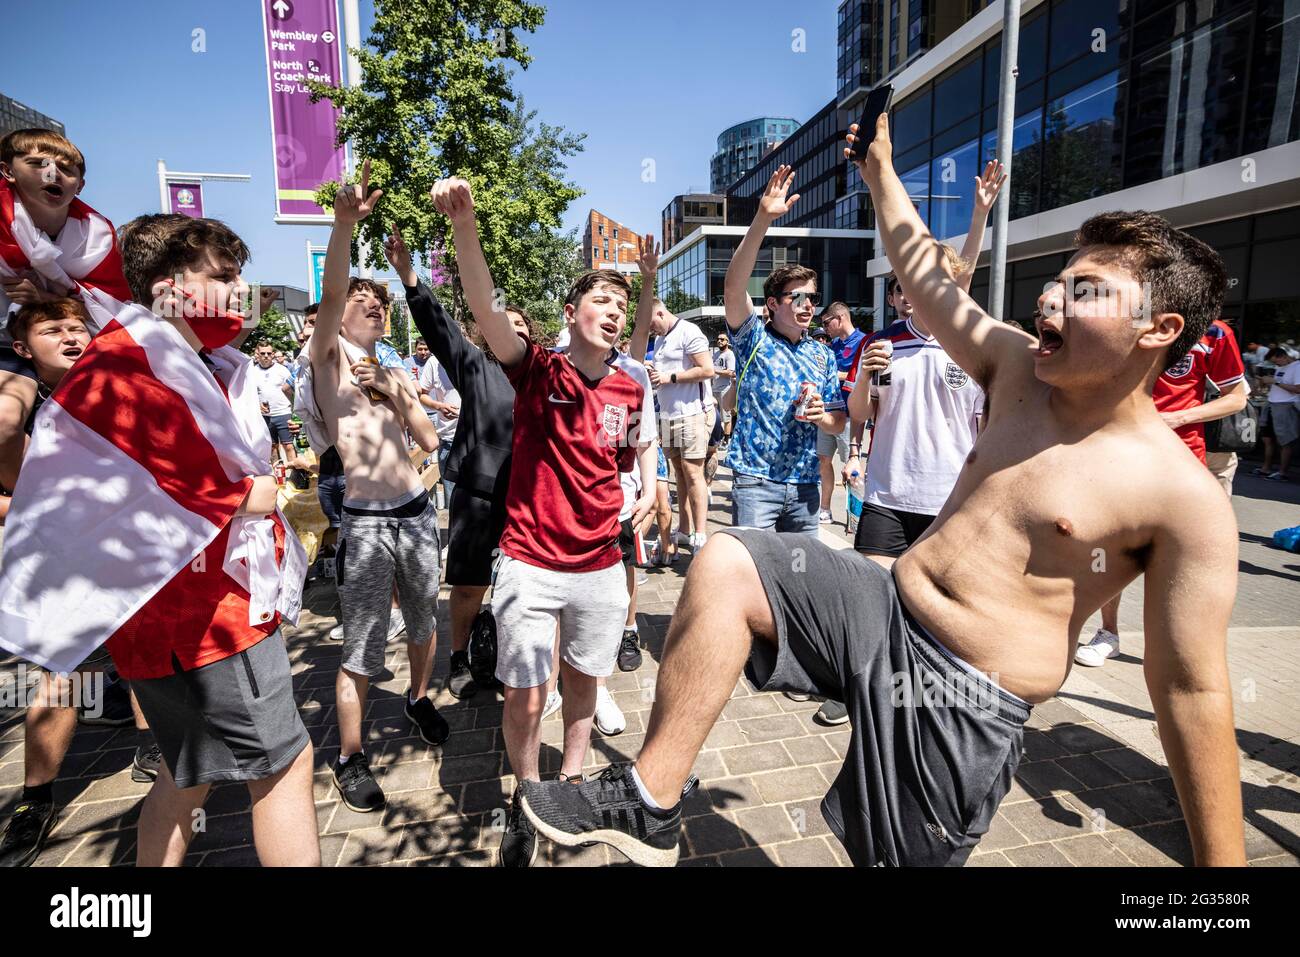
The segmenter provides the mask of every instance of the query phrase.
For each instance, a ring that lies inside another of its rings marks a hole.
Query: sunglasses
[[[798,308],[810,303],[815,307],[820,306],[822,302],[822,297],[820,293],[812,292],[787,292],[781,294],[781,298],[789,297],[793,305]]]

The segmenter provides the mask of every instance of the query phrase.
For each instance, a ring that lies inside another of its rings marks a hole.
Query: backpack
[[[495,676],[498,653],[497,631],[495,619],[490,608],[484,607],[472,622],[468,644],[469,668],[474,682],[480,689],[490,690],[502,687],[502,683]]]
[[[1207,453],[1247,452],[1255,447],[1259,433],[1259,410],[1248,401],[1240,411],[1226,417],[1205,423],[1204,430]],[[1206,389],[1205,402],[1211,401],[1219,396],[1219,390],[1211,384]]]

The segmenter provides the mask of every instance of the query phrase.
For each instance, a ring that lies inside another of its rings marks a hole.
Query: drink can
[[[815,391],[816,387],[815,383],[808,381],[802,381],[800,388],[800,392],[795,405],[794,419],[798,421],[807,421],[807,406]]]
[[[284,486],[286,477],[286,468],[284,463],[280,461],[276,461],[273,465],[273,475],[278,486]]]
[[[367,394],[372,401],[379,402],[385,401],[387,397],[385,394],[373,388],[367,388]],[[369,364],[377,366],[380,365],[378,358],[370,355],[363,356],[363,361]]]
[[[890,386],[892,378],[892,371],[887,367],[883,372],[879,371],[873,373],[872,377],[874,382],[878,386]],[[882,339],[877,345],[885,351],[887,356],[892,357],[893,348],[891,340],[886,339]]]

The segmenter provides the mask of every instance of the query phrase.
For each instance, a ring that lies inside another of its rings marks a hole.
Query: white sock
[[[341,767],[345,765],[352,755],[344,756],[341,752],[337,759],[338,765]]]
[[[661,811],[666,810],[657,804],[644,785],[634,764],[631,769],[631,773],[642,801],[653,810]]]
[[[639,633],[638,624],[634,622],[629,625],[625,625],[625,631],[630,631],[635,633]]]

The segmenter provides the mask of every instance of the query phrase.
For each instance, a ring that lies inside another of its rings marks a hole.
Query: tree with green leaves
[[[247,338],[240,348],[245,354],[252,355],[257,346],[264,342],[269,342],[277,351],[282,351],[291,356],[296,354],[298,349],[296,334],[287,316],[277,308],[272,307],[262,312],[257,328]]]
[[[510,86],[512,64],[525,69],[532,60],[519,36],[536,30],[543,21],[544,7],[515,0],[376,0],[374,25],[366,44],[356,51],[362,70],[362,84],[354,89],[313,84],[313,99],[327,98],[340,109],[339,141],[352,141],[356,156],[372,160],[372,183],[385,190],[376,216],[361,224],[360,235],[368,244],[369,265],[383,268],[382,241],[393,223],[399,226],[410,248],[427,264],[430,248],[444,249],[449,304],[457,315],[466,315],[449,224],[433,210],[428,193],[437,179],[458,174],[473,186],[482,246],[506,299],[538,308],[555,303],[556,289],[570,280],[572,238],[555,235],[566,207],[582,193],[565,179],[565,158],[580,152],[583,137],[536,121]],[[317,191],[317,202],[329,209],[340,183],[330,182]]]

